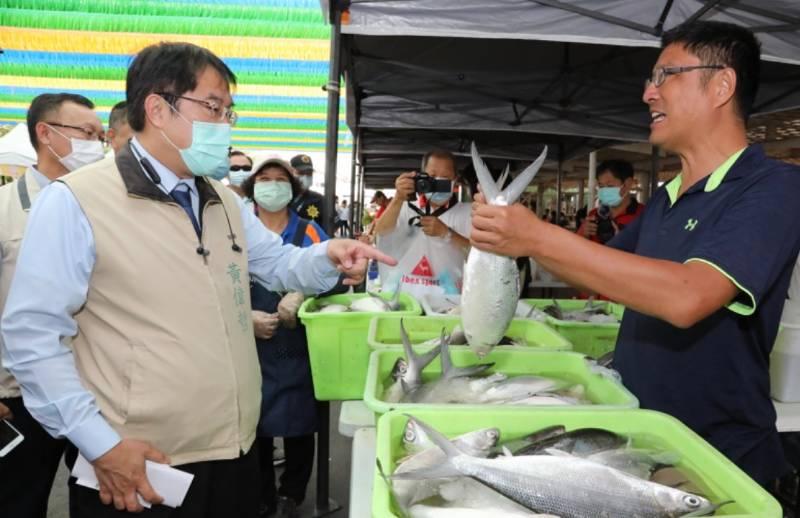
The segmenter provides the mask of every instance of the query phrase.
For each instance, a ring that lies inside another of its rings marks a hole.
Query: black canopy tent
[[[330,4],[322,0],[323,8],[332,21],[332,77],[337,79],[328,93],[337,100],[339,71],[345,76],[347,87],[347,122],[357,141],[354,167],[360,186],[387,187],[387,177],[411,165],[418,168],[418,159],[429,147],[438,146],[459,151],[471,138],[498,158],[528,160],[533,144],[551,143],[550,164],[609,144],[647,140],[648,113],[641,99],[643,83],[657,57],[660,33],[688,19],[711,19],[737,22],[756,30],[763,45],[762,83],[756,109],[760,114],[800,106],[800,54],[800,4],[790,1],[749,1],[644,0],[636,2],[617,0],[491,0],[355,0]],[[329,185],[333,186],[335,152],[328,154]],[[330,103],[331,112],[338,111],[338,104]],[[345,22],[337,25],[343,12]]]
[[[662,32],[688,20],[720,20],[750,27],[762,41],[763,74],[756,112],[767,113],[800,107],[800,2],[790,0],[321,0],[322,8],[331,25],[331,52],[328,97],[325,199],[327,213],[332,214],[335,190],[340,81],[343,74],[347,85],[347,122],[355,138],[352,193],[358,195],[358,207],[364,207],[364,186],[386,186],[398,171],[418,168],[421,155],[433,146],[445,147],[463,154],[464,143],[475,139],[482,154],[492,160],[532,160],[543,142],[551,145],[550,163],[614,143],[645,141],[647,136],[647,110],[640,100],[644,80],[656,60]],[[327,498],[328,446],[326,434],[319,434],[317,516],[333,509]],[[327,431],[327,410],[320,425]],[[659,160],[653,153],[653,170]]]

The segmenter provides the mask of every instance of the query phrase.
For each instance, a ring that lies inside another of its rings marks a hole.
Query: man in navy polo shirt
[[[642,215],[604,247],[539,220],[523,206],[496,207],[475,203],[471,239],[476,247],[510,256],[533,256],[540,265],[577,287],[603,293],[627,306],[617,344],[615,363],[625,383],[639,399],[642,407],[663,411],[677,417],[715,446],[757,481],[765,485],[788,471],[775,426],[776,415],[769,396],[769,354],[774,342],[792,270],[800,247],[800,169],[766,158],[760,146],[747,144],[746,125],[758,87],[760,48],[753,34],[738,26],[715,22],[696,22],[675,28],[662,36],[662,52],[647,81],[643,98],[651,113],[651,142],[681,157],[682,173],[653,197]]]

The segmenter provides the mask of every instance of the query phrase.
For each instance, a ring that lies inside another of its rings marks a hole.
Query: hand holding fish
[[[512,257],[531,256],[530,252],[532,241],[538,230],[546,225],[532,212],[520,204],[505,206],[488,205],[484,203],[482,195],[478,195],[473,205],[472,218],[472,228],[470,239],[472,245],[482,250],[500,255]]]

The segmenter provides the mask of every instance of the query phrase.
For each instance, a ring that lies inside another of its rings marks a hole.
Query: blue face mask
[[[603,187],[598,189],[598,199],[601,205],[605,205],[611,207],[616,207],[621,204],[623,199],[620,193],[621,187]]]
[[[162,130],[162,134],[172,146],[177,149],[184,163],[193,175],[210,177],[216,180],[221,180],[229,174],[229,153],[231,142],[231,126],[227,123],[215,123],[192,121],[192,142],[189,148],[183,149],[177,147],[166,135]],[[190,122],[171,105],[171,109],[185,121]]]
[[[452,192],[438,192],[436,193],[431,193],[426,195],[430,202],[437,205],[442,205],[448,202],[452,196]]]
[[[234,186],[241,186],[244,181],[251,175],[251,171],[235,171],[231,170],[229,173],[230,184]]]

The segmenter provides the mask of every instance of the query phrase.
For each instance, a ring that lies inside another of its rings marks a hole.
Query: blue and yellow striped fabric
[[[131,58],[145,46],[162,41],[187,41],[209,48],[222,58],[239,78],[239,85],[234,95],[240,119],[234,130],[234,145],[239,148],[319,151],[324,149],[327,96],[321,88],[328,80],[329,31],[317,0],[0,0],[0,81],[0,125],[24,121],[27,108],[32,98],[43,92],[71,91],[85,95],[97,104],[100,117],[106,122],[111,107],[124,98],[124,80]],[[339,148],[350,149],[353,140],[342,122],[339,137]]]

